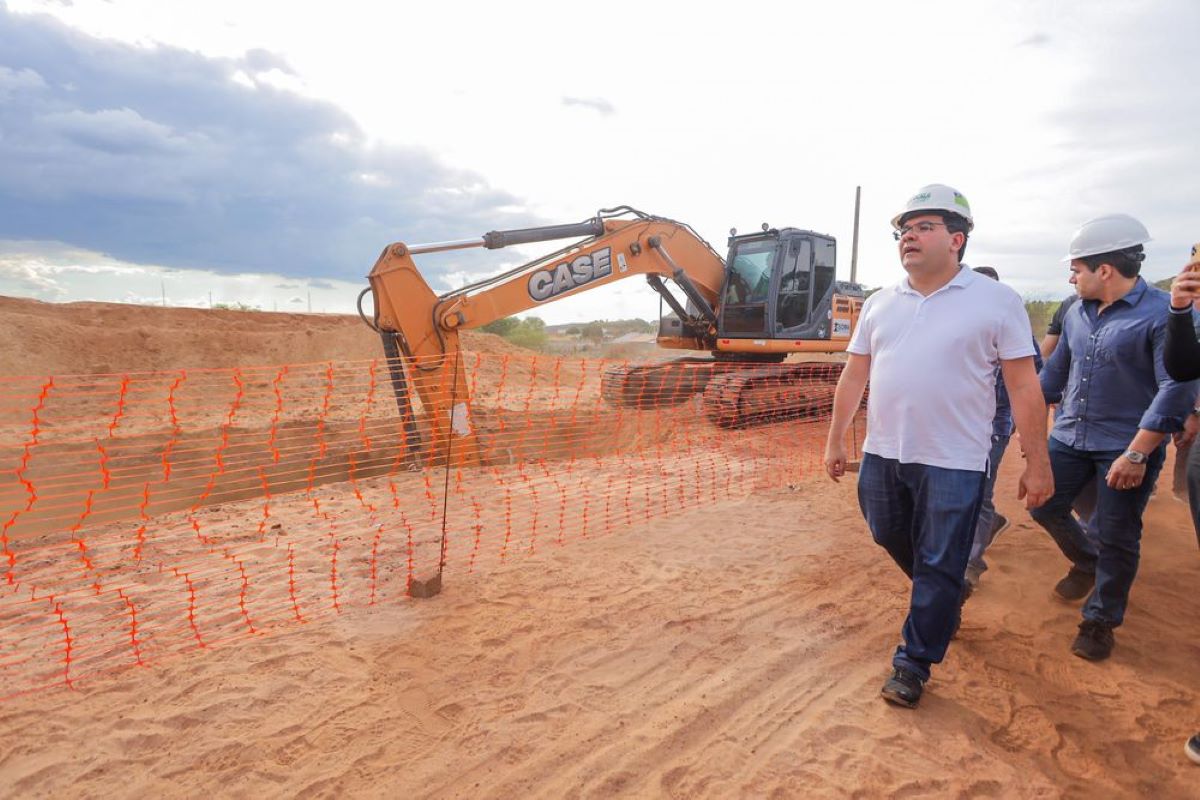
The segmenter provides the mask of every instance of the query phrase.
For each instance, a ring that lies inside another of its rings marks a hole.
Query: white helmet
[[[973,231],[973,220],[969,204],[965,196],[950,186],[939,184],[930,184],[919,189],[906,203],[904,209],[890,220],[893,228],[899,229],[901,218],[913,212],[925,211],[936,212],[949,212],[965,218],[968,232]]]
[[[1132,216],[1117,213],[1101,216],[1084,223],[1073,235],[1070,242],[1067,256],[1061,260],[1066,262],[1085,257],[1118,251],[1144,244],[1152,240],[1145,226]]]

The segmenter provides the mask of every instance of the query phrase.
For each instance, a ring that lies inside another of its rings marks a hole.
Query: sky
[[[239,303],[268,310],[349,313],[384,245],[475,238],[490,230],[578,221],[621,203],[689,223],[722,253],[728,229],[793,226],[834,234],[839,243],[839,275],[849,277],[855,186],[863,187],[858,279],[869,287],[893,283],[902,276],[888,221],[918,187],[933,182],[951,183],[970,199],[976,223],[965,260],[994,267],[1026,297],[1056,298],[1070,292],[1063,256],[1074,228],[1091,217],[1120,210],[1140,218],[1152,233],[1144,274],[1153,280],[1177,273],[1200,234],[1193,211],[1200,205],[1200,70],[1193,53],[1200,5],[1189,0],[1067,2],[1061,1],[781,4],[751,1],[707,10],[683,1],[572,5],[554,2],[383,4],[352,0],[329,4],[241,0],[0,0],[0,293],[49,301],[96,300],[198,306]],[[542,306],[534,312],[550,323],[658,315],[658,297],[637,278]],[[425,256],[417,264],[438,293],[507,269],[558,247],[550,244],[493,251],[471,250]]]

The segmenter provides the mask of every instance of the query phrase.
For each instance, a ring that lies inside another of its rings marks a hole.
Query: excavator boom
[[[392,369],[392,380],[410,438],[416,436],[414,396],[419,400],[428,422],[429,440],[423,450],[436,455],[445,444],[469,464],[479,461],[479,447],[471,415],[465,375],[460,363],[459,330],[479,327],[550,302],[636,275],[670,279],[679,285],[707,322],[701,336],[693,336],[697,350],[712,347],[716,317],[712,305],[719,296],[724,278],[724,263],[712,248],[685,224],[636,212],[634,220],[603,216],[623,209],[612,209],[580,224],[491,232],[478,239],[415,245],[396,243],[385,248],[368,276],[375,305],[372,326],[382,335]],[[490,249],[584,235],[588,238],[494,278],[438,296],[433,292],[413,261],[413,255],[477,247]]]
[[[792,352],[843,351],[863,300],[858,286],[834,282],[833,238],[790,228],[731,238],[729,265],[687,224],[623,207],[603,210],[581,223],[486,233],[481,238],[414,245],[395,243],[385,248],[368,276],[375,314],[366,322],[381,334],[407,439],[421,458],[453,458],[457,463],[478,464],[480,451],[461,354],[459,331],[473,328],[636,275],[642,275],[673,310],[669,330],[660,327],[660,346],[712,352],[718,359],[686,358],[664,364],[613,367],[605,373],[601,392],[611,402],[627,406],[662,405],[705,391],[708,415],[717,425],[734,426],[762,416],[745,405],[746,398],[773,398],[775,411],[813,407],[813,399],[786,387],[804,380],[836,381],[837,364],[815,370],[794,365],[774,372],[772,381],[746,369],[746,363],[780,362]],[[491,249],[573,237],[586,238],[497,276],[437,296],[416,267],[413,256],[469,248]],[[681,303],[665,285],[669,279],[687,298]],[[722,379],[711,393],[705,389],[718,374]]]

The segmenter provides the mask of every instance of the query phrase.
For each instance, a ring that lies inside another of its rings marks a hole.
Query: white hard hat
[[[1067,256],[1061,260],[1067,262],[1080,258],[1123,250],[1152,241],[1147,229],[1141,222],[1129,215],[1120,213],[1101,216],[1084,223],[1071,238]]]
[[[950,186],[939,184],[930,184],[919,189],[906,203],[904,209],[890,220],[893,227],[899,229],[901,219],[910,213],[923,211],[952,213],[965,218],[968,232],[973,230],[973,220],[969,204],[965,196]]]

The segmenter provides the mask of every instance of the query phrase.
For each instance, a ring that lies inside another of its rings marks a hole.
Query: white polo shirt
[[[871,357],[867,432],[863,450],[888,459],[954,469],[985,471],[991,444],[992,419],[995,414],[995,372],[999,361],[1034,356],[1031,326],[1022,300],[1012,288],[962,267],[952,281],[927,297],[912,289],[906,276],[898,285],[882,289],[868,298],[847,351]]]

